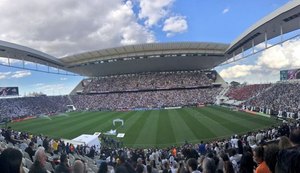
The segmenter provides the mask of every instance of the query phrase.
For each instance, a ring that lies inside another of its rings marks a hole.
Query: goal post
[[[76,109],[74,105],[67,105],[67,112],[77,111],[76,110]]]

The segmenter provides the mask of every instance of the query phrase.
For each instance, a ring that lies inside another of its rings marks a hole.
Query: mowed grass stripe
[[[106,132],[108,128],[109,130],[112,128],[113,124],[113,122],[112,124],[113,119],[118,118],[123,114],[129,114],[129,112],[120,114],[120,112],[95,112],[88,112],[89,116],[93,116],[89,118],[91,119],[81,122],[82,121],[78,121],[76,128],[74,126],[70,125],[68,128],[61,131],[61,136],[63,136],[66,138],[73,138],[81,134],[85,133],[89,134],[93,134],[95,132]]]
[[[246,132],[254,129],[258,129],[267,126],[263,124],[260,124],[260,121],[257,119],[254,121],[249,121],[249,117],[253,116],[252,117],[254,118],[254,116],[248,114],[244,114],[243,112],[237,112],[231,111],[227,109],[216,109],[213,107],[208,107],[204,109],[209,112],[215,112],[219,113],[215,115],[219,115],[218,118],[226,119],[231,122],[234,123],[238,127],[236,131],[242,132]],[[256,116],[256,118],[262,118],[260,116]],[[226,125],[226,123],[222,121],[223,125]],[[273,120],[271,119],[270,119],[271,121]],[[229,124],[231,124],[230,122]],[[239,114],[236,114],[237,113]]]
[[[201,134],[201,137],[194,141],[200,142],[198,141],[200,140],[205,140],[210,138],[214,138],[219,135],[215,130],[216,130],[216,126],[215,126],[210,122],[205,121],[206,118],[205,115],[202,114],[198,112],[193,112],[193,110],[191,109],[184,109],[185,112],[189,113],[192,118],[199,123],[198,125],[200,129],[200,130],[196,132]]]
[[[216,121],[219,121],[221,125],[235,132],[248,131],[252,129],[250,128],[248,123],[250,123],[250,126],[255,124],[253,124],[251,123],[246,120],[243,119],[238,117],[231,114],[233,112],[229,112],[218,110],[212,109],[209,107],[207,107],[203,109],[203,112],[205,112],[205,115],[211,115],[207,117]]]
[[[233,133],[234,132],[227,127],[223,126],[220,122],[220,120],[216,119],[212,119],[209,117],[213,117],[216,115],[210,114],[205,114],[204,109],[202,108],[199,109],[187,109],[188,112],[192,112],[190,113],[196,117],[199,121],[204,122],[207,127],[208,128],[213,132],[216,137],[219,136],[223,136],[228,135]],[[204,139],[202,140],[207,140],[205,139]]]
[[[172,114],[172,118],[170,119],[172,126],[173,124],[173,129],[176,139],[176,143],[179,144],[183,144],[186,140],[188,141],[192,141],[197,139],[196,135],[195,134],[191,128],[190,128],[188,124],[187,125],[183,119],[181,109],[177,109],[179,110],[170,110],[169,113]]]
[[[98,132],[104,133],[108,131],[109,130],[113,129],[117,129],[118,127],[122,127],[121,125],[117,123],[114,127],[113,124],[113,120],[117,118],[120,118],[124,120],[125,121],[135,113],[132,112],[114,112],[111,116],[107,116],[109,117],[104,119],[96,125],[94,125],[92,124],[88,131],[91,133]],[[107,113],[109,113],[108,111]]]
[[[41,118],[35,118],[37,119],[32,119],[19,122],[15,123],[11,123],[12,127],[16,128],[17,129],[22,129],[27,130],[32,129],[38,126],[42,126],[43,127],[48,124],[49,124],[49,119]],[[81,112],[77,112],[75,113],[68,113],[68,115],[73,117],[76,118],[77,118],[84,115],[86,113]],[[49,117],[52,119],[56,122],[56,116],[52,116],[54,117]],[[64,117],[60,117],[58,118],[63,120],[66,118]]]
[[[159,116],[157,112],[155,111],[151,111],[149,115],[145,121],[143,128],[140,131],[140,132],[135,141],[134,147],[146,146],[151,147],[156,145],[157,132],[158,128],[157,130]],[[143,116],[142,114],[141,116]]]
[[[62,136],[66,136],[68,138],[73,138],[77,136],[79,131],[81,135],[82,134],[86,133],[88,134],[92,134],[95,132],[93,129],[97,128],[96,132],[97,131],[101,131],[102,125],[105,124],[111,124],[109,123],[108,123],[110,119],[117,116],[119,114],[115,112],[111,112],[113,113],[99,114],[91,114],[88,120],[82,121],[78,121],[76,127],[78,129],[77,132],[72,124],[70,124],[70,126],[66,128],[61,131]]]
[[[84,119],[79,118],[75,120],[68,121],[62,125],[59,126],[55,124],[53,124],[53,126],[47,129],[51,131],[51,135],[57,137],[61,137],[69,139],[71,139],[85,133],[95,133],[93,132],[88,131],[91,127],[96,126],[102,122],[105,122],[105,119],[109,119],[114,113],[105,114],[103,113],[100,114],[96,112],[92,112],[86,114]],[[72,119],[74,118],[69,117]]]
[[[33,128],[35,132],[39,132],[43,134],[45,134],[50,133],[51,135],[55,135],[53,134],[58,133],[54,136],[57,137],[58,137],[59,133],[56,132],[61,131],[61,129],[68,127],[70,127],[74,128],[75,125],[77,127],[78,122],[82,122],[86,121],[91,118],[93,118],[94,117],[90,117],[94,114],[96,114],[96,112],[88,113],[84,112],[81,116],[74,117],[74,116],[63,117],[59,117],[55,119],[51,120],[45,119],[46,123],[42,125],[38,124],[35,124],[35,127]]]
[[[117,127],[118,133],[125,133],[125,139],[128,132],[136,122],[137,121],[138,121],[140,115],[144,113],[144,110],[143,112],[135,111],[130,111],[128,115],[127,113],[126,116],[124,120],[124,127]]]
[[[159,112],[159,116],[157,134],[156,132],[157,137],[156,142],[157,146],[161,146],[172,145],[176,141],[175,136],[175,135],[173,132],[173,127],[170,120],[170,117],[167,110],[160,110],[162,111],[157,111]]]
[[[40,134],[43,133],[43,130],[48,130],[45,132],[47,132],[46,134],[50,132],[52,132],[47,129],[50,127],[56,125],[59,127],[60,127],[59,123],[61,122],[61,123],[70,121],[71,118],[69,117],[76,117],[73,119],[76,119],[85,115],[84,113],[79,113],[72,116],[55,118],[55,116],[50,120],[51,119],[39,118],[25,121],[21,122],[13,123],[11,124],[14,129],[21,130],[29,132],[36,134]],[[24,125],[19,126],[19,123],[25,123],[25,122],[29,125],[23,126]],[[78,117],[75,116],[79,115],[78,116]]]
[[[234,115],[241,117],[242,117],[247,120],[250,121],[251,121],[257,124],[257,123],[263,125],[270,125],[270,122],[273,123],[275,122],[276,124],[276,120],[274,120],[274,119],[261,116],[257,115],[250,114],[246,112],[235,111],[231,111],[227,108],[220,107],[214,106],[213,106],[210,108],[217,110],[223,111],[230,112]]]
[[[139,134],[145,123],[145,122],[150,114],[152,112],[150,111],[143,111],[141,112],[136,112],[135,115],[135,120],[131,122],[131,125],[127,130],[125,134],[125,136],[124,143],[130,146],[132,146],[134,145],[136,140],[139,135]]]
[[[210,138],[215,136],[214,132],[211,129],[211,127],[208,127],[205,122],[201,120],[201,115],[196,115],[196,116],[189,112],[190,109],[185,108],[181,110],[183,114],[182,115],[183,119],[185,122],[185,123],[189,125],[189,126],[192,130],[195,135],[199,140],[202,139]]]
[[[133,115],[137,112],[118,112],[115,117],[111,117],[111,119],[106,123],[104,125],[103,123],[101,128],[102,132],[107,132],[109,130],[113,129],[117,129],[117,133],[122,132],[120,131],[124,131],[124,129],[128,128],[128,121],[130,121],[130,117],[131,118],[135,117]],[[116,123],[115,127],[114,125],[113,127],[113,120],[119,118],[123,120],[124,122],[124,126],[122,126],[120,122]]]

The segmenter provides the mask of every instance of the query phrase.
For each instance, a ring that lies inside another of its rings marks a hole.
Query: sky
[[[2,18],[0,22],[0,40],[11,42],[36,49],[59,58],[70,55],[83,52],[126,45],[142,43],[191,41],[196,42],[210,42],[231,43],[249,27],[262,18],[288,2],[288,0],[253,0],[249,1],[243,0],[90,0],[86,1],[70,0],[53,0],[49,1],[33,0],[21,0],[16,3],[12,3],[8,0],[0,0],[0,14]],[[217,67],[216,69],[227,82],[236,81],[240,82],[255,83],[275,82],[279,80],[279,70],[283,69],[300,68],[300,42],[298,38],[286,42],[281,46],[276,46],[265,51],[229,65]],[[82,77],[77,77],[44,73],[0,66],[0,87],[18,86],[20,95],[25,95],[31,92],[42,92],[48,95],[56,95],[69,94],[82,79]],[[10,60],[10,64],[23,64],[19,61]],[[0,58],[0,63],[7,64],[7,59]],[[25,63],[30,67],[35,64]]]

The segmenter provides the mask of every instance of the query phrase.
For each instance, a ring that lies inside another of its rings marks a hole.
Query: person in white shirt
[[[230,140],[232,148],[238,148],[238,142],[237,135],[233,136],[231,140]]]

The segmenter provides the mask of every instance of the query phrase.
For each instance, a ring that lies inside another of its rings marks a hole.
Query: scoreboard
[[[17,96],[19,95],[19,91],[18,87],[0,87],[0,97],[13,96]]]
[[[295,69],[291,70],[281,70],[280,73],[280,81],[287,80],[291,80],[300,79],[300,69]]]

